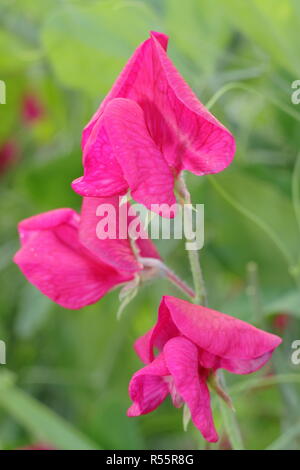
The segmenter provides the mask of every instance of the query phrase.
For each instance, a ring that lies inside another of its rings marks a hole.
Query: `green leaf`
[[[289,268],[293,263],[296,255],[298,255],[299,245],[299,234],[291,202],[287,196],[272,184],[238,170],[233,169],[215,177],[209,177],[209,180],[222,197],[233,207],[251,222],[255,230],[262,231],[277,248],[286,261]]]
[[[33,51],[14,35],[7,31],[1,29],[0,34],[0,67],[1,73],[6,72],[11,72],[22,69],[26,65],[26,61],[31,58]]]
[[[140,42],[146,39],[149,30],[158,28],[158,22],[155,16],[149,8],[141,2],[109,1],[102,1],[81,7],[69,4],[57,9],[53,15],[45,22],[42,33],[42,41],[47,55],[59,79],[65,84],[71,87],[85,90],[93,96],[98,97],[107,92],[124,65]]]
[[[300,153],[299,153],[296,159],[296,160],[292,177],[292,191],[293,203],[295,214],[299,229],[300,231]]]
[[[206,72],[211,72],[215,67],[217,60],[221,60],[225,53],[226,42],[228,42],[230,37],[230,32],[220,15],[215,15],[215,5],[209,0],[201,0],[201,6],[197,0],[193,0],[183,3],[172,0],[166,0],[165,4],[166,24],[168,31],[172,40],[176,42],[176,46],[188,57],[193,61],[192,66],[197,65]],[[199,76],[197,76],[197,82],[199,82]]]
[[[79,431],[75,429],[61,417],[35,399],[13,385],[7,373],[2,372],[0,375],[0,406],[16,419],[18,423],[26,428],[36,439],[53,445],[55,448],[69,450],[88,450],[99,449],[99,446],[91,441]]]
[[[293,74],[299,75],[300,71],[298,56],[297,38],[299,27],[299,22],[293,4],[290,0],[286,0],[280,3],[276,0],[247,0],[247,2],[242,2],[239,0],[220,0],[220,5],[225,16],[235,27],[261,48],[264,52],[268,54],[274,63],[284,68]]]
[[[221,398],[219,398],[219,402],[223,421],[225,429],[232,446],[232,450],[244,450],[244,447],[242,439],[237,423],[236,419],[235,414]]]
[[[90,404],[89,411],[90,420],[89,424],[92,434],[102,441],[104,449],[144,449],[146,444],[140,431],[138,420],[132,420],[127,417],[125,411],[128,404],[125,397],[120,397],[119,392],[115,392],[111,389],[107,389],[106,393],[102,394],[99,399]]]
[[[230,388],[230,394],[238,394],[247,391],[255,389],[263,388],[269,386],[281,384],[289,384],[300,383],[300,375],[291,373],[292,374],[280,374],[272,376],[267,376],[249,379],[238,383],[231,387]]]
[[[186,403],[185,403],[183,407],[183,430],[186,432],[188,428],[188,426],[191,420],[191,413],[189,408]]]
[[[24,338],[28,338],[34,335],[42,326],[47,319],[50,310],[53,304],[50,300],[39,291],[35,287],[28,283],[24,287],[21,293],[18,315],[16,320],[15,329],[18,336]]]
[[[264,450],[282,450],[289,449],[289,445],[291,444],[295,437],[299,437],[300,435],[300,422],[297,423],[297,424],[291,427],[285,432],[269,446]]]
[[[264,311],[267,313],[277,313],[284,312],[289,313],[295,316],[300,318],[300,292],[296,290],[290,291],[274,300],[268,303],[264,307]]]

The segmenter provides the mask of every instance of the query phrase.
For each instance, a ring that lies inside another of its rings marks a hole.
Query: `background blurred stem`
[[[300,186],[299,182],[300,170],[300,151],[297,156],[293,172],[292,179],[292,195],[293,205],[297,222],[299,230],[300,232]]]

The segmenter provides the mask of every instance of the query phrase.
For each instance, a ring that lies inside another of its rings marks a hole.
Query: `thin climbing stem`
[[[166,265],[162,261],[158,259],[152,258],[147,258],[139,257],[138,259],[140,263],[142,263],[144,267],[149,267],[157,269],[162,274],[174,285],[188,296],[189,299],[193,301],[196,296],[195,291],[191,288],[181,279]]]
[[[225,403],[224,399],[221,395],[219,390],[218,394],[220,399],[220,405],[226,431],[231,444],[232,449],[239,450],[244,448],[239,427],[235,416],[233,410],[228,408],[228,400],[230,400],[226,393],[226,387],[225,378],[223,372],[219,370],[218,375],[215,379],[218,383],[222,383],[222,389],[227,398]],[[188,254],[194,285],[196,295],[193,302],[199,304],[206,306],[208,305],[207,293],[198,250],[188,250]],[[189,214],[188,218],[184,220],[184,224],[192,224],[192,211],[191,198],[183,179],[178,180],[176,189],[178,194],[178,199],[182,205],[187,204],[191,210],[187,212]]]
[[[207,294],[206,290],[202,271],[200,263],[199,255],[197,250],[189,250],[188,253],[189,260],[193,278],[195,293],[196,294],[193,300],[195,304],[199,304],[207,306]]]
[[[300,168],[300,153],[299,153],[296,159],[292,177],[292,197],[294,210],[299,230],[300,232],[300,186],[299,182]]]
[[[188,256],[192,274],[194,287],[195,291],[195,296],[193,300],[194,304],[201,304],[207,307],[207,294],[200,262],[198,249],[187,249],[188,253]],[[186,205],[186,209],[184,212],[185,216],[184,220],[185,228],[185,233],[191,234],[193,231],[193,210],[191,202],[191,198],[183,179],[179,179],[177,183],[178,198],[182,206]],[[189,240],[187,240],[187,245],[189,244]]]
[[[270,238],[277,247],[280,252],[285,260],[288,266],[289,267],[293,265],[293,260],[291,256],[283,243],[280,238],[273,230],[273,229],[260,218],[243,206],[237,201],[228,193],[226,192],[213,176],[207,176],[208,180],[221,196],[233,207],[239,212],[254,223],[264,231],[266,235]]]
[[[166,271],[166,276],[173,284],[187,295],[194,301],[195,297],[196,299],[196,294],[194,290],[192,289],[183,281],[171,270],[168,268]]]
[[[298,121],[300,121],[300,115],[298,111],[296,111],[290,106],[281,102],[281,101],[272,96],[268,94],[261,94],[258,90],[247,85],[242,82],[231,82],[226,84],[218,90],[206,104],[205,107],[209,110],[216,104],[221,97],[231,90],[235,90],[239,89],[250,93],[255,95],[263,100],[267,100],[268,101],[279,109],[283,112],[292,117]]]

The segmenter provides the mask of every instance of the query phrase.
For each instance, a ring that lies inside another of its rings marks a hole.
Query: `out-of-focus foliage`
[[[283,335],[284,341],[271,364],[252,377],[228,376],[245,448],[300,448],[299,367],[291,364],[291,342],[300,338],[300,232],[299,165],[295,166],[300,145],[300,106],[291,103],[291,83],[300,77],[299,41],[300,9],[298,0],[247,0],[190,0],[183,2],[176,0],[113,1],[93,0],[2,0],[0,7],[0,79],[6,81],[7,93],[6,104],[1,106],[0,146],[12,139],[18,149],[16,158],[0,177],[0,338],[7,343],[7,366],[0,365],[0,446],[11,449],[41,439],[61,448],[201,448],[205,446],[199,434],[191,427],[183,434],[181,412],[172,408],[168,400],[156,413],[137,419],[128,419],[125,414],[128,404],[127,385],[131,375],[140,365],[132,349],[133,341],[153,324],[161,294],[179,294],[164,281],[155,282],[137,296],[117,322],[118,298],[116,292],[111,293],[98,304],[79,311],[67,311],[55,305],[30,286],[10,260],[18,245],[16,226],[22,218],[58,207],[80,208],[80,198],[70,189],[70,182],[82,173],[80,143],[81,131],[136,46],[154,29],[170,34],[170,54],[176,65],[201,99],[236,136],[237,152],[233,165],[222,174],[211,177],[187,176],[194,203],[205,203],[206,243],[201,255],[211,306]],[[158,242],[165,261],[187,281],[192,283],[182,242]],[[35,95],[44,109],[39,119],[25,123],[22,114],[23,99],[29,93]],[[283,332],[273,318],[282,313],[290,315]],[[222,418],[215,401],[216,422],[222,436]],[[226,435],[221,444],[226,447]]]

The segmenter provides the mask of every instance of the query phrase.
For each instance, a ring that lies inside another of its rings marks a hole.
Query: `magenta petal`
[[[134,344],[134,348],[136,353],[143,363],[148,364],[154,359],[154,355],[151,346],[151,341],[153,333],[154,328],[147,332],[147,333],[136,340]]]
[[[156,119],[156,125],[160,130],[156,137],[161,143],[163,152],[169,164],[176,167],[180,170],[185,169],[199,175],[220,172],[230,164],[235,152],[235,141],[231,134],[205,107],[199,100],[181,76],[157,39],[152,36],[153,42],[153,66],[155,70],[156,86],[154,103],[157,108]]]
[[[148,80],[146,79],[148,70],[147,71],[145,60],[149,60],[151,53],[151,45],[152,39],[146,39],[135,51],[118,77],[111,90],[103,101],[94,115],[83,131],[82,146],[84,148],[95,125],[107,105],[112,99],[120,97],[127,97],[136,100],[140,89],[140,84],[145,82],[148,86],[148,91],[153,89],[152,82],[153,76],[148,73]],[[152,36],[156,38],[162,46],[166,51],[168,43],[168,36],[162,33],[152,32]]]
[[[166,204],[169,206],[176,203],[173,189],[174,183],[174,178],[159,148],[154,142],[149,134],[141,107],[133,101],[121,98],[112,100],[107,106],[104,113],[106,130],[107,130],[115,157],[122,169],[123,175],[129,186],[133,198],[138,202],[143,204],[149,209],[167,216],[163,210],[156,210],[151,206],[154,204]]]
[[[147,333],[143,336],[138,339],[135,344],[135,349],[138,355],[144,363],[148,363],[152,361],[154,357],[154,348],[156,348],[160,351],[162,351],[164,346],[168,340],[176,336],[180,335],[179,330],[174,323],[171,317],[168,309],[163,300],[160,305],[159,310],[158,319],[156,325]]]
[[[162,259],[155,245],[149,237],[148,239],[148,234],[144,229],[142,223],[139,227],[140,237],[135,240],[136,246],[139,251],[139,255],[142,257],[147,258]],[[127,206],[128,210],[130,206],[130,216],[128,217],[129,225],[138,215],[134,209],[134,207],[129,204]]]
[[[20,235],[21,244],[26,242],[27,238],[33,231],[46,230],[65,224],[78,228],[80,218],[79,214],[72,209],[67,208],[65,209],[58,209],[54,210],[44,213],[33,216],[24,220],[20,222],[18,226]]]
[[[144,204],[147,208],[169,218],[169,206],[177,202],[173,192],[174,178],[159,148],[152,139],[147,129],[142,110],[138,104],[131,100],[118,98],[109,102],[99,120],[95,125],[84,149],[84,177],[73,182],[72,186],[75,191],[84,196],[107,196],[117,194],[123,194],[129,187],[133,198],[138,202]],[[153,208],[153,204],[167,204],[165,208]],[[101,146],[97,141],[101,140]],[[105,138],[105,145],[102,143]],[[97,145],[93,144],[94,139]]]
[[[248,374],[254,372],[258,370],[262,367],[268,362],[272,355],[273,351],[270,351],[256,358],[250,359],[238,359],[240,358],[232,359],[226,358],[214,355],[202,349],[199,349],[199,362],[202,367],[208,369],[216,370],[222,368],[227,370],[232,373],[237,374]]]
[[[96,263],[80,243],[78,237],[78,231],[79,215],[70,209],[61,209],[30,218],[20,223],[19,228],[22,248],[16,253],[14,260],[28,280],[52,300],[66,308],[77,309],[95,302],[116,285],[129,279],[133,276],[120,274],[112,268],[101,263]]]
[[[85,145],[83,154],[84,176],[73,181],[72,186],[74,191],[83,196],[104,197],[119,194],[125,194],[128,188],[128,185],[123,177],[121,169],[116,159],[112,150],[112,146],[104,124],[104,116],[101,116],[93,128],[88,140]]]
[[[264,366],[270,359],[272,355],[273,351],[269,351],[264,354],[256,358],[245,360],[221,358],[220,367],[225,369],[233,373],[242,375],[251,373],[255,372]]]
[[[81,211],[81,217],[79,229],[79,238],[81,242],[98,260],[107,264],[121,271],[136,272],[142,269],[142,265],[137,260],[133,252],[128,234],[128,224],[133,219],[133,215],[128,215],[129,203],[124,203],[120,208],[120,201],[118,196],[114,196],[109,198],[84,198]],[[140,249],[140,256],[145,257],[160,258],[159,254],[151,240],[147,238],[136,240],[137,247]],[[97,236],[97,226],[103,220],[108,223],[112,231],[111,238],[101,239]]]
[[[162,153],[169,166],[173,168],[175,174],[184,169],[199,175],[219,172],[228,166],[232,160],[235,152],[235,143],[232,135],[204,106],[197,98],[173,65],[166,53],[168,37],[160,33],[151,32],[151,37],[139,46],[120,75],[113,87],[84,131],[83,136],[83,145],[85,146],[91,132],[110,101],[116,98],[127,98],[135,102],[142,108],[148,130],[152,138]]]
[[[158,407],[162,403],[169,393],[168,383],[163,379],[170,374],[167,368],[162,354],[151,363],[134,374],[129,385],[129,393],[130,397],[134,403],[128,410],[127,415],[131,417],[149,413]]]
[[[127,271],[133,273],[142,269],[142,267],[137,261],[132,250],[127,234],[127,221],[128,205],[123,206],[120,214],[119,200],[119,196],[107,198],[84,198],[82,206],[79,233],[79,238],[82,244],[99,260],[121,271]],[[109,211],[109,222],[112,229],[115,229],[115,236],[111,239],[99,239],[96,232],[97,226],[104,216],[106,221],[107,219],[107,212],[102,216],[96,216],[97,209],[101,207]],[[119,215],[124,213],[124,234],[127,238],[119,239]]]
[[[164,347],[164,354],[166,363],[174,381],[176,389],[190,409],[192,420],[195,425],[200,431],[205,439],[211,442],[215,442],[219,439],[214,426],[210,402],[210,396],[206,381],[206,376],[199,373],[198,352],[197,347],[192,343],[186,339],[181,337],[177,337],[168,341]]]
[[[169,296],[165,296],[162,301],[168,309],[173,321],[182,334],[198,345],[202,349],[214,355],[229,359],[238,360],[249,360],[259,358],[267,353],[271,352],[281,343],[281,339],[274,335],[258,329],[251,325],[238,319],[202,306],[198,306],[177,298]]]

